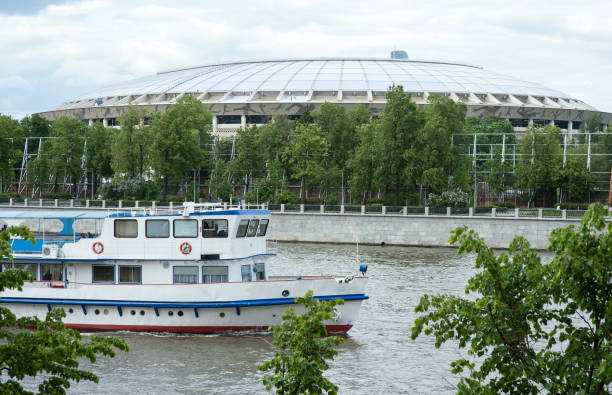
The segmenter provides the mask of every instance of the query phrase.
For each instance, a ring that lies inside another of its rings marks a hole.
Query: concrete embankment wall
[[[280,241],[290,241],[332,243],[352,243],[397,245],[434,247],[447,246],[451,230],[464,225],[478,232],[486,241],[489,246],[496,248],[507,248],[514,237],[520,235],[526,237],[534,248],[546,249],[549,244],[548,239],[551,231],[556,228],[580,223],[576,220],[545,218],[517,218],[450,216],[435,216],[338,214],[296,213],[272,213],[272,219],[268,235],[269,239]]]

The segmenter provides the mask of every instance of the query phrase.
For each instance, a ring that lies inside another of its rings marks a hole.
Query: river
[[[410,330],[415,318],[414,308],[423,293],[442,293],[463,294],[466,281],[473,273],[473,257],[458,256],[454,248],[418,248],[379,246],[360,246],[358,258],[356,245],[279,243],[276,256],[266,267],[271,275],[292,274],[339,274],[356,273],[360,263],[367,263],[370,280],[366,292],[371,298],[364,302],[359,318],[325,376],[340,387],[340,393],[348,394],[453,393],[457,378],[450,373],[450,362],[461,356],[453,345],[444,345],[439,349],[435,349],[432,337],[422,336],[415,341],[410,339]],[[73,383],[68,393],[99,394],[105,393],[124,394],[132,393],[163,394],[186,393],[222,393],[226,394],[265,393],[265,389],[261,383],[263,375],[256,371],[256,366],[273,355],[272,336],[263,334],[185,335],[120,332],[113,334],[128,340],[130,353],[119,352],[116,358],[99,358],[95,364],[82,363],[81,367],[95,372],[100,378],[99,384],[89,382]]]

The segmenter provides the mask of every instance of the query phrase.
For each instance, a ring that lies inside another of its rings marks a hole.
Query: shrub
[[[467,207],[470,201],[470,197],[468,193],[458,189],[455,190],[442,192],[441,194],[437,194],[433,193],[429,194],[428,202],[428,206],[437,208],[442,207]]]

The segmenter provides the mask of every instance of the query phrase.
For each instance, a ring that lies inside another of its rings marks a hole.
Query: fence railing
[[[481,207],[471,208],[390,206],[339,205],[287,204],[250,204],[242,202],[231,205],[232,208],[257,209],[265,208],[275,213],[331,214],[354,215],[425,216],[482,217],[549,219],[553,218],[575,220],[581,219],[586,210],[561,210],[550,208],[491,208]],[[4,198],[0,200],[0,207],[30,207],[95,209],[132,210],[179,210],[183,207],[182,203],[149,201],[121,201],[89,200],[29,199]]]

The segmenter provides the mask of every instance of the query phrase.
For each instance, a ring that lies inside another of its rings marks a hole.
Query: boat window
[[[259,220],[255,219],[254,220],[250,220],[248,227],[247,233],[247,237],[251,237],[255,236],[258,228],[259,222]]]
[[[16,263],[15,262],[14,267],[9,263],[10,264],[3,264],[2,267],[2,271],[5,271],[13,268],[16,269],[28,271],[32,277],[33,281],[37,279],[37,264],[26,264]]]
[[[207,238],[224,238],[228,237],[228,221],[224,219],[222,220],[202,220],[202,237]]]
[[[173,221],[174,228],[173,233],[174,238],[193,238],[198,236],[198,221],[195,219],[178,219]]]
[[[123,266],[119,266],[119,283],[142,283],[141,273],[141,269],[142,270],[141,266],[125,266],[121,265]]]
[[[266,234],[267,229],[269,221],[268,219],[263,219],[260,221],[259,228],[257,234],[257,236],[265,236]]]
[[[251,266],[250,264],[246,264],[241,266],[242,281],[252,281],[251,272]]]
[[[203,283],[207,283],[228,282],[228,266],[223,267],[213,266],[202,266]]]
[[[41,279],[44,281],[63,281],[63,264],[41,264]]]
[[[169,220],[146,220],[146,238],[169,238]]]
[[[198,283],[198,266],[174,266],[173,281],[175,283]]]
[[[263,263],[255,263],[255,266],[254,271],[256,274],[256,281],[265,280],[265,264]]]
[[[236,237],[245,237],[247,231],[248,223],[249,225],[249,221],[248,219],[244,219],[240,221],[236,235]]]
[[[133,219],[117,219],[114,223],[114,231],[115,237],[120,238],[134,238],[138,237],[138,224],[137,220]]]
[[[92,265],[92,282],[96,282],[113,283],[115,282],[115,265]]]

